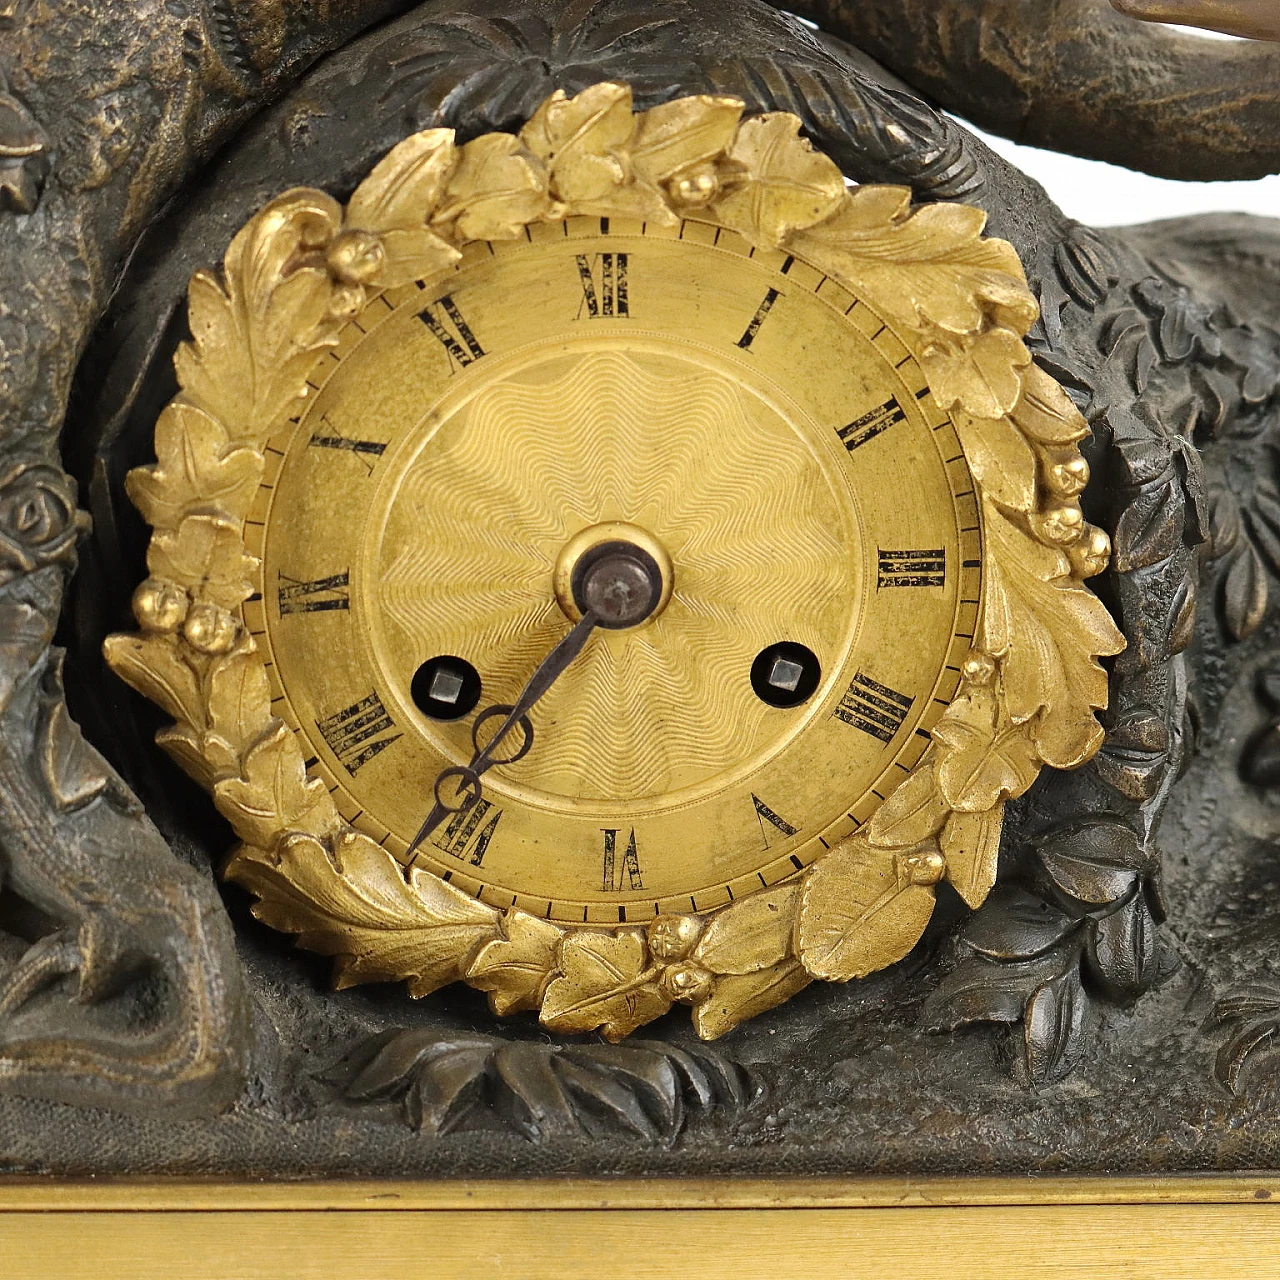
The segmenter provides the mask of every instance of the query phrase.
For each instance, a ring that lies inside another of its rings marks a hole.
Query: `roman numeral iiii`
[[[914,700],[868,677],[860,672],[855,677],[833,714],[837,718],[886,744],[890,743],[902,725],[913,704]]]

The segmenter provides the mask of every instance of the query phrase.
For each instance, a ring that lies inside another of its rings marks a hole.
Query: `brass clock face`
[[[605,83],[545,100],[517,135],[424,130],[395,146],[342,205],[319,190],[287,191],[256,214],[229,244],[221,274],[197,271],[188,290],[192,338],[175,357],[180,392],[157,419],[155,464],[130,473],[128,490],[153,529],[146,577],[132,600],[141,631],[106,640],[111,667],[174,717],[157,739],[205,787],[239,839],[222,871],[254,893],[257,917],[334,959],[337,984],[403,979],[416,996],[461,979],[486,992],[497,1014],[534,1011],[552,1031],[622,1037],[683,1001],[700,1036],[714,1039],[820,979],[849,981],[901,960],[924,933],[941,879],[975,907],[995,884],[1004,802],[1027,791],[1042,766],[1074,768],[1099,748],[1108,678],[1097,660],[1124,643],[1084,579],[1105,567],[1110,543],[1081,513],[1083,417],[1022,343],[1038,312],[1012,246],[982,237],[983,213],[955,203],[914,208],[905,188],[852,187],[784,112],[748,117],[740,99],[690,96],[635,113],[626,84]]]
[[[482,901],[567,924],[643,922],[663,913],[709,911],[791,876],[862,825],[919,760],[956,688],[976,627],[982,552],[975,488],[949,416],[936,406],[919,363],[880,315],[816,267],[701,219],[658,228],[635,219],[574,217],[505,242],[471,242],[455,269],[378,295],[350,320],[312,379],[304,410],[270,440],[261,490],[246,523],[248,551],[261,559],[260,581],[243,619],[266,657],[274,704],[346,819],[404,861],[441,769],[468,763],[475,715],[491,703],[512,704],[538,664],[580,616],[566,584],[581,559],[606,542],[641,547],[663,578],[659,605],[639,626],[598,630],[531,715],[536,737],[524,759],[486,774],[482,800],[442,823],[417,850],[415,861]]]

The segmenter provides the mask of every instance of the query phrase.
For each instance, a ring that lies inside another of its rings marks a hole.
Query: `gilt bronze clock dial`
[[[623,1035],[682,1000],[711,1037],[821,978],[850,979],[900,959],[921,935],[943,876],[974,906],[993,884],[1003,801],[1026,790],[1043,764],[1069,769],[1096,751],[1107,684],[1096,658],[1119,650],[1119,635],[1080,580],[1106,563],[1107,539],[1080,517],[1082,420],[1063,391],[1031,363],[1021,339],[1036,313],[1011,247],[981,236],[982,214],[955,204],[913,210],[903,188],[848,187],[785,114],[747,118],[734,98],[687,98],[636,115],[624,84],[551,97],[521,131],[458,143],[447,129],[417,134],[392,151],[343,207],[319,191],[286,192],[235,237],[220,278],[201,271],[190,286],[191,341],[177,357],[181,391],[156,425],[157,464],[132,475],[129,490],[156,532],[135,607],[142,633],[108,640],[113,667],[176,717],[160,740],[212,794],[242,842],[225,870],[257,895],[260,918],[337,957],[340,983],[405,977],[416,995],[461,978],[489,992],[498,1013],[532,1009],[553,1029]]]

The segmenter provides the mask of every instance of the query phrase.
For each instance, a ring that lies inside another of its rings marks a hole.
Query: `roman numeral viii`
[[[388,733],[396,727],[376,691],[344,709],[316,722],[318,730],[331,750],[349,774],[354,776],[358,770],[388,747],[402,735],[398,733]]]
[[[902,725],[913,704],[914,700],[868,677],[860,672],[855,677],[833,714],[837,718],[886,744],[890,743]]]
[[[575,256],[583,296],[577,318],[629,318],[628,267],[629,257],[628,253],[604,253],[587,256],[583,253]]]
[[[277,575],[283,584],[278,589],[278,604],[280,617],[295,613],[307,613],[349,609],[349,572],[344,572],[311,581],[296,580],[281,574]]]
[[[634,891],[644,889],[638,856],[635,830],[631,829],[625,850],[619,857],[618,850],[618,829],[603,829],[603,865],[602,888],[604,892]]]
[[[419,317],[447,353],[451,366],[465,367],[487,354],[474,335],[451,296],[447,294],[435,303],[427,306],[419,313]]]
[[[878,589],[904,587],[941,587],[945,585],[945,548],[930,550],[890,550],[880,549],[878,554],[879,562],[877,584]]]
[[[438,848],[475,867],[482,866],[484,856],[502,817],[503,811],[492,805],[488,800],[481,798],[458,813],[436,839],[431,842]]]
[[[847,449],[851,453],[885,431],[894,424],[905,420],[905,414],[895,397],[889,400],[842,427],[837,429],[837,434]]]

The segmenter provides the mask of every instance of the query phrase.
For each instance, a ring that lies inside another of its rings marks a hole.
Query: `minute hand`
[[[601,621],[595,610],[589,610],[538,666],[513,705],[496,704],[477,716],[472,728],[473,754],[467,767],[448,767],[438,775],[434,785],[435,804],[407,850],[411,856],[448,815],[468,810],[482,797],[482,774],[495,765],[511,764],[524,757],[532,746],[534,731],[526,715],[548,691],[578,655],[592,632]],[[499,747],[517,725],[522,729],[523,740],[516,754],[503,758],[497,755]],[[482,746],[478,738],[481,724],[499,714],[505,718],[492,737]],[[451,804],[442,799],[441,786],[451,778],[458,779],[459,802]]]

